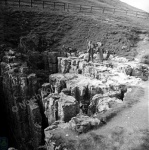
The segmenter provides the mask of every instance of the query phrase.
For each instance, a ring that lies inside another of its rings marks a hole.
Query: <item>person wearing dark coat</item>
[[[94,47],[94,46],[91,40],[90,42],[89,40],[87,48],[87,53],[89,53],[88,58],[88,62],[91,61],[93,62],[93,58],[94,52],[93,53]]]

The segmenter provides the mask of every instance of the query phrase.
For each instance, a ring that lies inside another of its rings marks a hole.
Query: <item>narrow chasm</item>
[[[14,139],[13,134],[11,130],[12,130],[11,127],[11,125],[8,120],[9,116],[7,112],[6,105],[7,105],[6,103],[6,99],[5,95],[3,91],[3,86],[2,82],[3,78],[1,75],[1,67],[0,70],[0,116],[1,120],[0,123],[1,121],[0,126],[0,137],[3,138],[4,138],[8,141],[6,141],[8,145],[8,147],[16,147],[17,149],[18,145],[17,147],[17,142],[15,138]]]

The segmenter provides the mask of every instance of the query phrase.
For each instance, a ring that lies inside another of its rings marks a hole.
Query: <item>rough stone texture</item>
[[[147,66],[148,65],[140,64],[137,62],[129,62],[126,58],[120,57],[112,57],[111,60],[107,61],[105,61],[102,63],[93,63],[84,61],[80,56],[80,58],[72,57],[67,58],[61,57],[62,58],[58,58],[58,68],[59,73],[74,73],[74,74],[78,73],[88,77],[97,78],[95,79],[103,80],[103,82],[106,82],[107,78],[109,77],[112,70],[114,69],[114,71],[119,73],[123,73],[126,75],[128,75],[138,77],[144,80],[147,80],[148,78],[148,72],[149,70]]]
[[[43,62],[45,70],[48,70],[49,76],[49,81],[39,83],[38,76],[28,67],[26,62],[20,61],[20,59],[15,52],[9,50],[3,58],[3,62],[1,62],[1,75],[3,78],[3,87],[6,97],[7,109],[12,127],[14,128],[13,134],[20,144],[20,149],[24,150],[33,149],[37,149],[42,144],[43,132],[43,119],[48,120],[49,127],[45,129],[45,140],[52,150],[55,146],[53,143],[51,134],[55,135],[57,131],[67,130],[71,132],[84,133],[92,129],[100,127],[101,120],[93,117],[97,113],[103,113],[111,109],[111,103],[122,103],[123,98],[128,86],[132,86],[138,84],[141,79],[147,80],[149,71],[147,66],[136,62],[130,62],[126,59],[122,58],[114,57],[109,58],[109,60],[102,63],[98,63],[86,62],[83,57],[78,58],[76,57],[59,57],[62,56],[59,52],[49,52],[45,51],[44,53],[40,54],[41,62],[36,64],[35,67],[40,66]]]
[[[30,101],[30,105],[28,105],[29,119],[29,129],[30,133],[32,136],[30,143],[31,145],[32,143],[32,147],[35,148],[42,144],[42,123],[41,125],[42,121],[42,118],[40,113],[39,106],[32,101]]]
[[[105,95],[97,94],[93,97],[89,106],[89,110],[90,114],[99,113],[106,111],[110,109],[110,105],[108,105],[112,102],[122,103],[122,100],[121,100],[115,97],[119,94],[121,93],[117,91],[118,92],[113,92],[113,94]]]
[[[25,150],[32,149],[36,149],[41,143],[42,134],[41,127],[41,116],[38,104],[35,108],[31,102],[31,99],[37,91],[37,78],[35,74],[28,74],[28,67],[23,64],[15,62],[18,60],[14,60],[15,56],[12,56],[16,53],[11,53],[10,55],[9,51],[6,56],[3,60],[4,62],[1,63],[1,74],[3,78],[3,90],[5,94],[5,98],[7,105],[7,112],[9,117],[9,121],[11,125],[13,137],[15,138],[18,143],[19,149]]]
[[[62,93],[58,102],[58,117],[59,117],[61,121],[67,122],[73,117],[77,115],[79,111],[79,107],[78,103],[74,97],[63,94]]]
[[[78,58],[72,57],[67,58],[59,57],[58,60],[58,69],[59,73],[50,75],[49,78],[49,83],[55,87],[59,87],[61,89],[56,91],[56,93],[67,93],[76,99],[79,104],[80,108],[80,113],[76,116],[71,118],[71,120],[67,123],[61,123],[58,125],[52,124],[45,130],[46,142],[50,145],[50,149],[54,149],[56,145],[53,139],[58,133],[56,132],[62,132],[62,130],[70,130],[74,131],[78,133],[83,133],[87,132],[92,129],[100,127],[102,123],[102,119],[93,118],[93,116],[96,116],[96,113],[103,113],[111,109],[113,104],[119,104],[123,103],[123,97],[127,90],[127,86],[133,86],[139,83],[141,76],[138,78],[135,77],[138,75],[133,73],[138,64],[137,62],[128,62],[127,59],[115,57],[117,58],[111,57],[109,61],[105,61],[102,63],[95,63],[87,62],[82,59],[83,57]],[[147,67],[144,67],[146,71],[146,75],[148,71]],[[90,115],[89,116],[81,115],[82,113]],[[58,106],[58,111],[62,110]],[[57,145],[58,146],[62,147],[61,145]]]
[[[48,119],[48,124],[51,125],[54,121],[58,120],[58,101],[60,97],[58,94],[52,94],[50,95],[44,99],[44,102],[45,114]]]
[[[100,120],[96,118],[94,118],[87,116],[82,115],[78,115],[78,116],[72,118],[70,122],[69,121],[70,129],[75,131],[79,133],[84,133],[92,129],[98,128],[100,124]]]
[[[129,77],[129,78],[125,75],[121,73],[117,74],[109,75],[107,82],[102,82],[101,80],[95,79],[81,75],[71,74],[70,73],[64,74],[58,74],[60,73],[56,74],[50,75],[49,79],[51,84],[55,85],[57,82],[58,80],[61,84],[63,80],[66,84],[66,89],[71,92],[70,93],[71,96],[75,97],[79,104],[80,108],[80,110],[84,113],[88,114],[88,108],[92,99],[92,97],[96,95],[97,94],[101,94],[103,98],[104,97],[108,98],[108,96],[113,97],[121,98],[121,90],[120,85],[122,84],[132,85],[137,83],[140,81],[137,79],[132,78],[134,77]],[[61,87],[63,86],[60,84],[60,88]],[[97,111],[100,112],[101,112],[101,110]],[[103,106],[102,102],[101,105]]]
[[[62,93],[60,94],[51,94],[47,96],[44,100],[45,114],[48,119],[48,121],[49,125],[50,125],[57,120],[62,120],[60,121],[68,122],[72,117],[76,116],[79,111],[78,103],[77,102],[75,98],[71,96],[66,95]]]
[[[4,92],[6,96],[7,110],[9,118],[9,123],[10,121],[13,131],[13,136],[18,142],[19,149],[25,150],[32,149],[36,149],[42,144],[43,138],[43,129],[42,125],[44,117],[41,115],[41,111],[45,111],[45,103],[44,98],[58,90],[57,87],[52,86],[52,84],[48,83],[44,83],[41,88],[37,75],[30,69],[34,70],[42,67],[42,64],[44,64],[44,69],[49,71],[49,73],[57,73],[58,69],[58,57],[62,55],[57,52],[45,52],[39,55],[36,51],[29,54],[30,57],[24,55],[26,60],[27,57],[30,60],[27,63],[22,61],[22,57],[21,54],[11,51],[7,51],[9,52],[5,52],[5,55],[2,60],[1,65],[1,75],[3,78],[2,83]],[[60,108],[61,112],[61,116],[62,120],[69,120],[76,115],[75,110],[71,117],[70,113],[63,113],[68,110],[65,108],[67,107],[72,110],[69,106],[71,104],[74,110],[79,107],[74,106],[77,104],[77,101],[74,105],[70,98],[70,103],[68,106],[68,102],[58,104],[62,107]],[[61,90],[66,87],[64,81],[57,84],[62,84]],[[36,56],[41,59],[36,61]],[[32,67],[30,68],[26,65],[31,65]],[[64,55],[66,54],[61,54]]]

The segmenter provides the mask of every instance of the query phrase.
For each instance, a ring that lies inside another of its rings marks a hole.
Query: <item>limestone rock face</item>
[[[89,107],[89,114],[92,115],[96,113],[101,113],[102,111],[102,113],[110,109],[110,105],[109,105],[111,102],[122,103],[122,100],[118,99],[117,97],[122,94],[121,93],[120,91],[114,91],[112,92],[111,90],[111,92],[104,94],[97,94],[92,97]]]
[[[34,148],[36,149],[41,144],[42,140],[42,126],[41,128],[42,121],[39,107],[36,101],[32,100],[32,96],[34,96],[37,91],[37,79],[36,74],[29,74],[28,71],[28,67],[24,65],[26,64],[19,62],[21,63],[15,62],[17,61],[15,58],[15,53],[11,52],[12,53],[8,52],[6,56],[3,60],[5,61],[1,63],[1,75],[3,78],[2,82],[3,90],[3,91],[5,95],[5,101],[7,105],[7,111],[9,118],[9,123],[10,123],[13,130],[12,134],[15,138],[17,140],[19,149],[26,150]]]
[[[29,127],[30,133],[32,136],[31,142],[33,147],[37,147],[42,144],[42,119],[39,107],[37,104],[32,101],[30,101],[30,105],[28,105],[28,111],[30,115],[28,116],[29,118]]]
[[[92,129],[94,129],[98,127],[99,127],[100,123],[100,120],[96,118],[92,118],[87,116],[82,115],[78,115],[80,116],[73,117],[69,123],[70,127],[70,129],[75,131],[79,133],[84,133]]]
[[[148,79],[149,71],[148,67],[142,64],[138,64],[137,62],[128,62],[127,59],[115,57],[109,58],[111,60],[98,63],[87,62],[84,58],[85,54],[79,57],[61,57],[65,55],[58,52],[50,52],[46,51],[40,54],[40,58],[39,63],[35,61],[35,68],[26,66],[28,65],[28,63],[21,61],[15,52],[9,50],[3,58],[1,64],[1,78],[3,87],[6,97],[7,111],[10,119],[9,121],[14,129],[13,133],[20,144],[18,149],[24,150],[37,149],[42,144],[43,138],[43,128],[46,128],[44,131],[46,144],[50,146],[46,149],[63,149],[62,143],[58,144],[53,140],[53,136],[57,136],[58,140],[61,132],[65,138],[69,135],[64,132],[75,133],[85,133],[92,129],[98,128],[101,124],[101,120],[95,118],[95,114],[103,114],[111,109],[111,105],[114,103],[122,103],[123,98],[128,86],[133,86],[139,83],[141,79],[146,80]],[[39,81],[39,74],[31,70],[39,67],[43,71],[47,70],[49,74],[49,81]],[[36,59],[37,52],[35,52],[32,58]],[[44,121],[48,123],[43,127]]]
[[[70,57],[66,58],[62,57],[59,57],[58,60],[58,69],[59,73],[74,73],[74,74],[78,73],[83,75],[87,77],[95,78],[104,81],[102,82],[107,82],[109,76],[112,76],[109,74],[114,73],[113,71],[117,72],[118,73],[122,73],[125,75],[135,76],[135,74],[137,75],[138,73],[133,72],[136,70],[137,70],[135,66],[138,64],[134,65],[130,62],[130,63],[124,58],[117,58],[119,57],[112,58],[112,61],[114,62],[106,61],[102,63],[94,63],[88,62],[82,59],[83,58]],[[147,73],[143,73],[144,78],[148,76]],[[144,69],[140,71],[144,72],[145,69]],[[143,78],[140,76],[139,74],[139,78]],[[144,66],[142,67],[144,68]],[[146,72],[148,72],[147,70]]]
[[[92,99],[95,95],[99,94],[103,97],[101,98],[107,97],[108,99],[108,95],[110,97],[118,97],[118,95],[121,95],[120,86],[116,81],[114,83],[114,80],[112,81],[113,78],[109,79],[109,80],[106,84],[99,80],[90,78],[89,77],[85,77],[81,75],[77,75],[68,73],[66,74],[56,74],[50,75],[49,79],[51,84],[55,85],[59,79],[59,81],[64,81],[66,84],[66,88],[63,89],[67,89],[70,93],[68,95],[75,97],[75,98],[79,104],[81,110],[84,113],[88,114],[88,110],[89,106],[92,101]],[[100,105],[103,106],[104,102],[107,109],[104,108],[103,110],[96,111],[93,113],[97,112],[101,112],[105,110],[108,110],[108,102],[106,106],[106,99],[104,99],[102,103]],[[99,104],[96,104],[98,107],[99,108]],[[97,109],[93,109],[96,110],[98,110]],[[110,81],[111,79],[111,83]],[[117,76],[116,77],[117,79]]]
[[[61,121],[67,122],[73,117],[77,115],[79,111],[79,107],[78,103],[74,97],[63,94],[61,94],[60,100],[58,102],[58,116],[59,116]]]
[[[50,95],[44,99],[45,114],[48,119],[48,121],[49,125],[50,125],[57,120],[58,120],[58,101],[60,97],[58,94],[53,94],[51,95]]]
[[[47,97],[44,99],[45,103],[45,114],[48,119],[49,125],[50,125],[57,120],[61,120],[62,121],[67,122],[73,117],[77,115],[79,111],[79,107],[78,103],[74,97],[66,95],[62,93],[58,94],[51,94]]]

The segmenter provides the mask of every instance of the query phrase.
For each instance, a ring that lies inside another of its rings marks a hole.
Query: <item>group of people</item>
[[[86,55],[84,59],[89,62],[89,61],[94,62],[94,54],[96,54],[96,61],[101,62],[103,62],[103,60],[107,60],[109,58],[110,54],[110,52],[108,50],[104,51],[102,47],[104,45],[100,42],[95,43],[91,41],[88,41],[87,46],[87,51],[88,55],[87,56]],[[63,45],[62,48],[62,52],[66,52],[69,53],[70,57],[72,54],[73,52],[75,56],[78,56],[78,50],[76,48],[66,47]]]
[[[108,50],[104,51],[103,51],[102,47],[101,49],[102,43],[101,42],[93,43],[92,41],[88,41],[87,49],[88,57],[88,61],[87,59],[88,62],[91,61],[93,62],[94,60],[93,61],[94,57],[94,53],[98,54],[97,55],[96,58],[98,62],[103,62],[104,59],[108,59],[110,55],[110,52]],[[106,58],[103,57],[103,54],[106,53]]]

